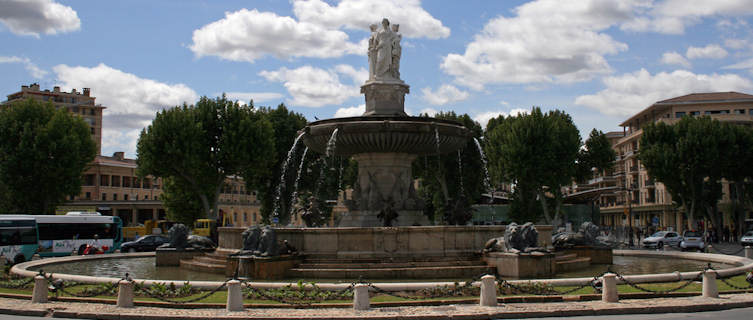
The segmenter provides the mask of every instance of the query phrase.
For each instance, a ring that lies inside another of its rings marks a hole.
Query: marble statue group
[[[386,18],[382,20],[382,29],[377,31],[377,25],[373,23],[370,27],[371,31],[371,36],[369,39],[368,55],[369,63],[369,80],[400,80],[399,68],[401,52],[401,47],[400,43],[402,36],[399,32],[399,24],[394,24],[390,26],[390,22]]]

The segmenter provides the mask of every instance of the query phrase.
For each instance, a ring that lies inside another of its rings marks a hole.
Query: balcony
[[[653,179],[649,179],[644,181],[644,187],[649,188],[655,188],[655,181]]]

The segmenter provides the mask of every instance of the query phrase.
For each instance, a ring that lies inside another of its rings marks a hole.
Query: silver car
[[[742,246],[753,246],[753,231],[748,231],[741,237],[740,242]]]
[[[688,250],[693,250],[704,251],[705,245],[703,238],[702,233],[697,231],[685,231],[679,246],[683,251]]]
[[[673,246],[677,246],[682,239],[677,232],[671,231],[659,231],[648,237],[643,240],[643,246],[647,248],[662,248],[666,245]]]

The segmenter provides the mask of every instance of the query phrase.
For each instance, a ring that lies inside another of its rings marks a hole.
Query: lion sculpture
[[[183,224],[178,223],[172,226],[168,231],[168,236],[169,242],[161,247],[174,248],[180,251],[184,250],[188,245],[188,241],[189,229]]]
[[[279,255],[279,248],[275,231],[269,225],[262,228],[257,226],[253,226],[248,228],[242,233],[243,247],[239,252],[233,255],[245,255],[261,257],[271,257]]]
[[[538,232],[532,222],[521,225],[513,222],[507,226],[504,236],[491,239],[486,243],[484,251],[485,252],[527,253],[535,251],[546,251],[546,250],[538,246]]]

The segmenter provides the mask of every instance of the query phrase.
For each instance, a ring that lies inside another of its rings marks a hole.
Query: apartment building
[[[61,91],[59,86],[55,86],[52,91],[48,90],[40,90],[39,84],[35,83],[30,85],[22,85],[21,91],[7,95],[7,101],[3,102],[0,106],[29,99],[41,101],[50,102],[57,108],[62,108],[66,109],[71,113],[78,115],[89,125],[91,135],[96,144],[97,154],[101,154],[102,126],[102,115],[103,111],[106,107],[95,103],[95,97],[91,96],[91,92],[90,88],[83,88],[82,92],[78,92],[75,88],[68,92]]]
[[[671,124],[686,116],[709,116],[714,119],[748,126],[753,125],[753,95],[734,92],[717,92],[713,93],[695,93],[660,101],[653,104],[621,123],[622,132],[610,132],[608,135],[617,155],[614,168],[611,172],[603,172],[586,184],[577,186],[577,190],[592,188],[617,187],[613,191],[602,194],[597,201],[601,212],[601,224],[608,226],[630,226],[630,216],[634,219],[632,226],[650,230],[666,229],[670,227],[676,230],[684,230],[689,228],[686,216],[675,208],[670,195],[662,183],[655,181],[637,159],[642,131],[642,126],[647,123],[663,122]],[[724,182],[722,203],[729,202],[729,186]],[[726,224],[730,221],[725,217]]]

